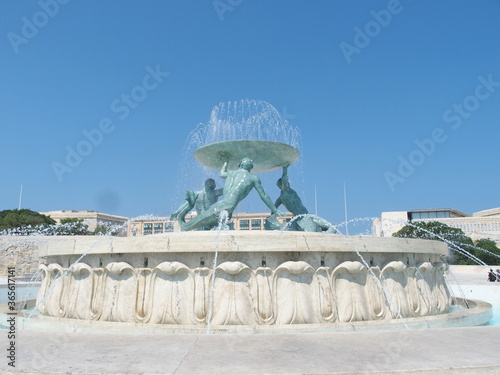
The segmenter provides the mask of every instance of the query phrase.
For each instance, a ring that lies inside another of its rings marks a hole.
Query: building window
[[[254,230],[261,230],[261,219],[252,219],[251,222],[251,229]]]
[[[163,233],[163,223],[154,223],[154,231],[155,235],[157,233]]]
[[[240,220],[240,230],[249,230],[249,220]]]
[[[437,218],[449,218],[450,216],[450,212],[448,211],[438,211],[437,214]]]
[[[174,224],[172,222],[168,222],[166,223],[165,224],[165,232],[173,232],[174,230]]]
[[[421,213],[415,212],[409,214],[409,219],[412,220],[416,220],[421,219]]]
[[[152,234],[152,230],[153,224],[151,223],[144,223],[144,229],[143,233],[144,235],[148,235]]]
[[[427,211],[425,212],[410,212],[410,220],[430,219],[443,218],[449,218],[450,216],[450,212],[448,211]]]

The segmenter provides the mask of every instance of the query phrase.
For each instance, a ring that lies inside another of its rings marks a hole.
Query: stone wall
[[[39,245],[47,241],[44,237],[34,236],[0,236],[0,276],[6,276],[8,267],[16,267],[16,276],[20,276],[24,274],[31,274],[37,271],[39,265],[38,248]]]

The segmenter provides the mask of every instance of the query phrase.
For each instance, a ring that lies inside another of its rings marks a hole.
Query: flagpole
[[[346,190],[346,186],[344,181],[344,199],[345,217],[345,225],[346,235],[348,235],[349,234],[348,229],[348,223],[347,206]]]
[[[317,203],[317,198],[316,183],[315,185],[315,191],[314,189],[315,197],[315,216],[319,215],[318,214]]]
[[[22,209],[21,208],[22,196],[23,185],[21,183],[20,191],[19,202],[18,206],[18,210]]]

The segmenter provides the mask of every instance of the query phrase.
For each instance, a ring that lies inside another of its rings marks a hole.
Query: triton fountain
[[[342,235],[329,223],[308,213],[297,194],[289,186],[287,170],[299,157],[300,153],[293,143],[298,139],[296,130],[287,133],[283,123],[278,123],[274,132],[264,132],[262,124],[275,121],[276,110],[247,117],[246,107],[270,108],[267,103],[251,101],[240,107],[230,105],[217,107],[211,121],[221,126],[219,114],[224,111],[230,123],[235,118],[227,113],[244,113],[244,121],[237,121],[231,129],[223,120],[222,128],[233,136],[225,139],[212,138],[217,131],[202,129],[206,141],[199,145],[193,156],[201,164],[220,171],[220,176],[226,180],[221,197],[188,222],[184,217],[195,206],[197,195],[187,191],[186,202],[176,215],[184,231],[140,237],[70,237],[58,238],[40,245],[39,255],[45,262],[40,267],[43,278],[37,301],[37,308],[40,313],[57,318],[149,324],[197,330],[208,328],[216,330],[249,328],[254,331],[302,325],[311,329],[358,329],[363,326],[402,324],[406,326],[429,326],[429,317],[439,318],[448,310],[452,302],[444,277],[447,266],[442,260],[448,253],[447,245],[439,241]],[[267,231],[249,231],[229,230],[226,224],[236,207],[254,188],[270,211]],[[257,174],[283,169],[280,202],[296,216],[288,225],[279,222],[280,212],[265,191]],[[285,144],[274,136],[286,133]],[[201,140],[199,129],[194,139]]]

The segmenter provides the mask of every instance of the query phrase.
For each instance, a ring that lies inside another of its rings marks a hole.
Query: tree
[[[476,249],[474,249],[475,255],[488,265],[500,265],[500,250],[494,241],[490,239],[480,239],[475,243]]]
[[[474,246],[472,239],[466,235],[461,229],[452,227],[438,221],[415,221],[405,226],[397,232],[392,235],[395,237],[410,238],[427,239],[447,242],[448,246],[451,251],[448,261],[451,264],[465,264],[476,265],[481,263],[470,258],[476,256],[473,246]]]
[[[51,218],[47,216],[31,210],[27,209],[15,209],[13,210],[6,210],[0,211],[0,230],[15,229],[28,226],[35,227],[54,225],[55,221]]]
[[[116,236],[120,235],[123,231],[124,227],[120,225],[115,225],[107,223],[101,223],[96,226],[96,228],[92,234],[95,235],[99,235]]]
[[[84,219],[72,218],[65,218],[61,220],[61,225],[55,228],[55,233],[58,235],[85,235],[92,234],[88,229],[88,225],[82,221]]]

